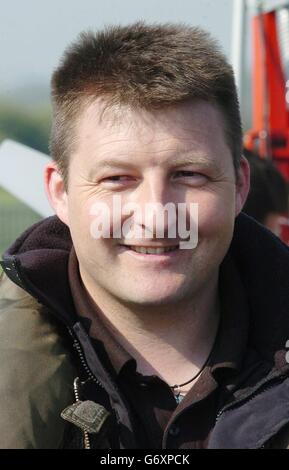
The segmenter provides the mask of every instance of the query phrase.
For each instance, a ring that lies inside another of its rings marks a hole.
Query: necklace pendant
[[[180,393],[179,392],[176,396],[175,394],[175,399],[178,405],[179,404],[180,404],[184,397],[185,396]]]

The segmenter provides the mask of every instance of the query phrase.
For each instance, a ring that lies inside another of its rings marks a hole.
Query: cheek
[[[69,196],[68,212],[69,218],[69,226],[73,243],[77,252],[80,257],[86,252],[90,252],[93,248],[93,244],[97,240],[93,240],[90,230],[91,222],[91,217],[89,214],[89,204],[82,198],[80,194],[72,195],[71,193]]]
[[[216,232],[224,234],[226,232],[232,232],[235,218],[235,210],[234,195],[231,194],[227,197],[222,197],[218,194],[212,193],[199,198],[199,234],[200,236]]]
[[[115,251],[111,249],[115,243],[109,234],[112,234],[112,217],[113,211],[111,199],[105,202],[95,197],[88,200],[78,198],[75,201],[71,200],[70,207],[70,211],[71,221],[70,226],[71,234],[75,248],[80,258],[85,259],[85,263],[93,264],[104,257],[114,257]]]

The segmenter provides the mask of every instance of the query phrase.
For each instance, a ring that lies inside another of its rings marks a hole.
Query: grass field
[[[30,208],[0,187],[0,259],[3,253],[16,238],[28,227],[42,218]]]

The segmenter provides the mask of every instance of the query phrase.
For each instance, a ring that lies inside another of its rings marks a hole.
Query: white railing
[[[10,140],[4,140],[0,145],[0,186],[19,199],[43,217],[46,217],[53,214],[52,209],[49,204],[45,192],[43,174],[45,165],[50,161],[50,157],[42,153],[17,142]]]

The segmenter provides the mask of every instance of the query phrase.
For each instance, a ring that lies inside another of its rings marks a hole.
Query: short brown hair
[[[223,111],[227,140],[232,152],[235,170],[239,167],[242,148],[242,130],[237,93],[232,69],[215,40],[207,33],[199,28],[175,24],[151,25],[139,22],[128,26],[111,26],[97,33],[87,32],[81,33],[77,41],[66,50],[59,66],[53,74],[52,83],[53,122],[50,146],[52,156],[57,163],[66,183],[69,157],[75,144],[75,126],[84,106],[99,97],[103,97],[107,103],[129,105],[132,109],[140,108],[151,110],[174,105],[188,100],[201,99],[215,103]]]

